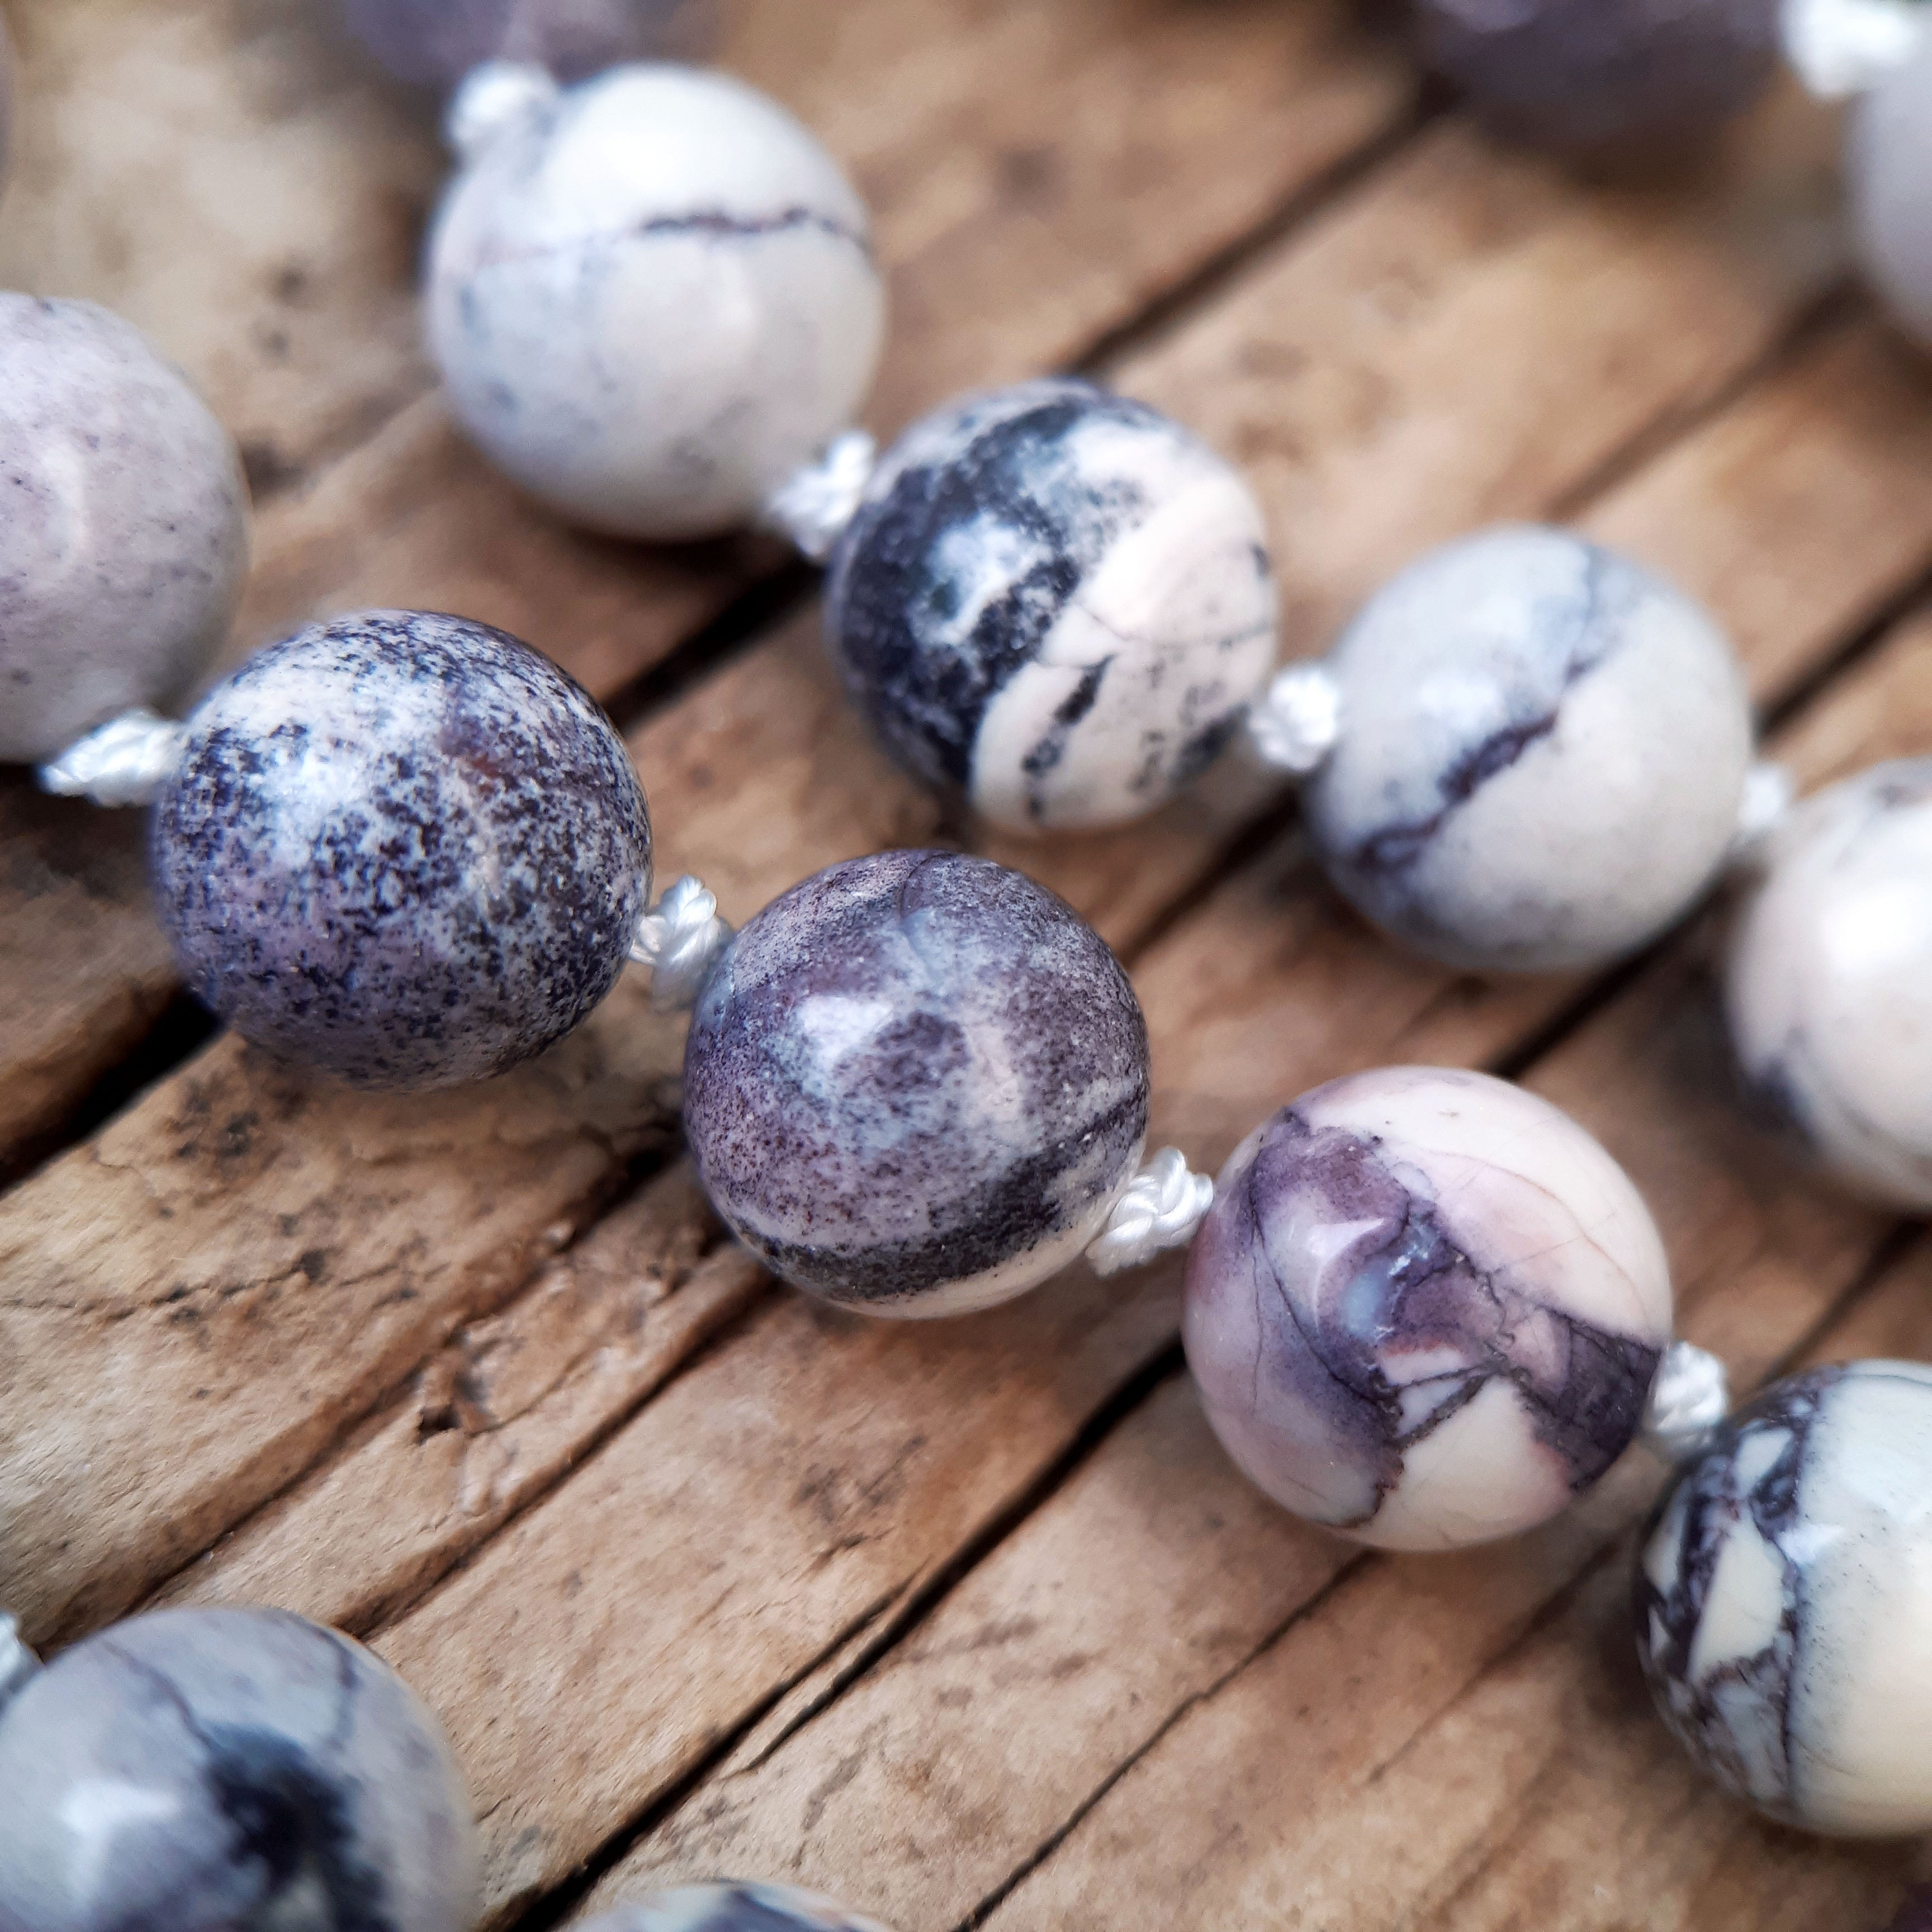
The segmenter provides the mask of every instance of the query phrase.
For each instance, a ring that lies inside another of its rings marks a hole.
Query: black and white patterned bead
[[[454,410],[477,442],[517,482],[580,524],[621,536],[663,540],[712,535],[750,522],[770,494],[849,424],[868,389],[883,335],[884,299],[863,206],[830,156],[802,125],[770,100],[728,76],[668,64],[616,68],[512,120],[451,184],[430,237],[426,295],[429,338]]]
[[[424,1088],[487,1077],[540,1052],[574,1028],[616,983],[650,890],[651,842],[644,798],[622,742],[594,700],[546,659],[508,635],[465,620],[424,613],[376,612],[316,626],[257,654],[195,711],[179,766],[155,803],[151,860],[158,913],[195,993],[256,1045],[360,1085]]]
[[[928,783],[957,792],[992,822],[1022,831],[1118,824],[1155,808],[1191,782],[1228,742],[1274,664],[1277,601],[1260,509],[1237,472],[1197,439],[1148,407],[1076,381],[1040,381],[956,402],[916,425],[886,456],[832,561],[827,591],[826,635],[850,691],[898,760]]]
[[[1803,802],[1755,855],[1760,872],[1740,906],[1729,952],[1726,1004],[1732,1036],[1744,1076],[1835,1175],[1862,1193],[1914,1210],[1932,1210],[1932,758],[1882,763]]]
[[[1777,1384],[1743,1409],[1672,1484],[1646,1536],[1635,1588],[1637,1643],[1659,1711],[1690,1754],[1726,1788],[1778,1820],[1835,1836],[1890,1837],[1932,1829],[1932,1369],[1918,1364],[1870,1360],[1816,1370]]]
[[[434,1720],[400,1679],[368,1652],[338,1634],[282,1612],[224,1609],[164,1610],[130,1619],[75,1646],[30,1681],[0,1717],[0,1924],[16,1932],[206,1932],[212,1928],[275,1928],[275,1932],[468,1932],[476,1901],[478,1853],[460,1773]]]
[[[740,933],[706,984],[689,1034],[685,1075],[686,1131],[700,1176],[719,1214],[772,1269],[809,1292],[876,1314],[920,1317],[962,1313],[1012,1298],[1060,1270],[1094,1238],[1140,1162],[1148,1111],[1146,1028],[1130,983],[1104,944],[1063,902],[1017,873],[982,860],[938,851],[893,852],[834,866],[776,899]]]
[[[821,1895],[785,1884],[720,1881],[660,1892],[599,1914],[584,1924],[582,1932],[886,1932],[886,1928]]]
[[[1369,601],[1325,662],[1341,694],[1340,739],[1304,792],[1306,820],[1331,878],[1367,916],[1418,950],[1465,970],[1541,971],[1598,966],[1637,948],[1683,915],[1718,872],[1737,829],[1753,740],[1747,692],[1727,640],[1694,602],[1645,569],[1588,541],[1554,529],[1504,526],[1449,544],[1410,566]]]
[[[44,761],[115,714],[138,705],[166,708],[186,695],[222,642],[248,567],[248,494],[233,442],[184,380],[138,329],[96,304],[0,292],[0,763]]]
[[[1593,1138],[1547,1102],[1488,1076],[1400,1066],[1346,1077],[1307,1094],[1250,1136],[1225,1167],[1190,1256],[1184,1318],[1187,1356],[1210,1421],[1234,1460],[1258,1486],[1297,1514],[1384,1548],[1440,1550],[1520,1532],[1556,1514],[1596,1481],[1634,1440],[1672,1323],[1667,1265],[1654,1223],[1629,1178]]]

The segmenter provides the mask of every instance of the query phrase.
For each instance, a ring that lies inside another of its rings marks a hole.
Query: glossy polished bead
[[[705,0],[343,0],[350,27],[398,79],[448,88],[482,62],[500,60],[542,66],[566,82],[583,80],[614,65],[670,54],[688,57],[703,40],[712,8]]]
[[[1505,130],[1539,145],[1570,152],[1694,139],[1708,134],[1762,94],[1778,70],[1780,0],[1419,0],[1418,21],[1426,59],[1466,92],[1483,112]]]
[[[1209,1420],[1235,1462],[1260,1488],[1296,1514],[1383,1548],[1414,1550],[1453,1549],[1525,1531],[1558,1513],[1598,1480],[1634,1440],[1672,1323],[1665,1254],[1648,1210],[1624,1172],[1588,1134],[1546,1101],[1486,1075],[1402,1066],[1350,1076],[1312,1090],[1249,1136],[1218,1178],[1214,1206],[1196,1238],[1187,1272],[1184,1328],[1187,1355]]]
[[[600,1914],[585,1923],[581,1932],[886,1932],[885,1928],[820,1895],[789,1886],[769,1883],[718,1882],[659,1892]]]
[[[1259,507],[1237,472],[1190,434],[1148,407],[1075,381],[1041,381],[956,402],[914,427],[886,456],[834,558],[827,590],[826,635],[850,692],[898,760],[925,782],[960,794],[992,822],[1024,831],[1118,824],[1154,810],[1192,781],[1228,742],[1275,663],[1277,599]]]
[[[1728,1790],[1780,1821],[1833,1836],[1892,1837],[1932,1830],[1932,1370],[1918,1363],[1868,1361],[1823,1367],[1779,1383],[1740,1412],[1668,1490],[1645,1540],[1635,1590],[1637,1643],[1659,1711],[1693,1758]]]
[[[283,1932],[467,1932],[475,1910],[478,1864],[474,1827],[459,1772],[434,1720],[400,1678],[360,1645],[298,1617],[268,1610],[200,1609],[158,1611],[118,1624],[64,1652],[28,1684],[0,1718],[0,1923],[33,1932],[208,1932],[208,1928],[278,1928]]]
[[[181,375],[138,329],[96,304],[0,292],[0,482],[6,492],[0,525],[0,762],[46,760],[110,716],[140,704],[166,709],[184,696],[223,640],[246,571],[248,495],[232,441]]]
[[[1646,570],[1594,544],[1556,530],[1505,526],[1449,544],[1409,566],[1370,599],[1325,662],[1341,694],[1340,740],[1303,794],[1306,823],[1332,880],[1365,914],[1408,946],[1451,965],[1477,971],[1542,971],[1596,967],[1638,948],[1682,916],[1714,878],[1737,829],[1753,736],[1746,691],[1727,640],[1693,602]]]
[[[257,654],[194,713],[181,765],[155,803],[152,862],[158,910],[192,989],[248,1039],[281,1055],[360,1085],[424,1088],[488,1076],[538,1053],[572,1030],[615,984],[650,890],[650,832],[644,800],[622,742],[596,703],[547,660],[507,634],[460,618],[382,611],[316,626]]]
[[[738,935],[704,987],[688,1037],[684,1080],[686,1138],[712,1203],[740,1239],[776,1271],[810,1292],[879,1315],[919,1317],[962,1313],[1011,1298],[1057,1272],[1092,1240],[1139,1164],[1148,1112],[1146,1028],[1129,982],[1103,941],[1060,900],[1018,874],[982,860],[940,852],[894,852],[833,866],[769,904]]]
[[[1904,330],[1932,349],[1932,196],[1927,189],[1932,179],[1932,32],[1928,32],[1916,56],[1878,83],[1853,110],[1848,143],[1846,170],[1855,244],[1864,270]]]
[[[670,65],[615,68],[501,132],[451,186],[430,238],[428,295],[429,338],[455,410],[477,442],[518,482],[575,521],[620,536],[665,540],[715,534],[751,520],[767,496],[850,422],[870,386],[883,332],[884,302],[862,205],[830,155],[803,127],[771,101],[729,77]]]
[[[1757,854],[1757,875],[1741,907],[1729,954],[1726,1001],[1732,1037],[1744,1076],[1830,1171],[1854,1190],[1908,1210],[1932,1210],[1932,758],[1882,764],[1832,787],[1801,805]]]

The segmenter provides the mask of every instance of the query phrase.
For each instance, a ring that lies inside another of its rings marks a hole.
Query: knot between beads
[[[706,977],[734,936],[731,926],[717,915],[716,897],[694,877],[686,875],[676,879],[654,907],[640,919],[629,955],[632,961],[652,968],[651,1004],[658,1010],[681,1010],[694,1006]]]
[[[1084,1251],[1096,1273],[1105,1276],[1144,1263],[1162,1250],[1186,1246],[1213,1205],[1215,1186],[1211,1177],[1190,1171],[1180,1150],[1168,1147],[1148,1160],[1116,1202],[1102,1234]]]
[[[446,140],[465,166],[472,165],[505,134],[538,123],[554,110],[560,91],[556,80],[540,65],[494,60],[478,65],[464,78],[450,101],[443,122]]]

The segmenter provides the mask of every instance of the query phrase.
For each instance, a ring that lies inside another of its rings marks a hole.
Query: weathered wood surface
[[[805,1878],[902,1926],[1874,1927],[1922,1865],[1916,1850],[1832,1851],[1763,1828],[1697,1786],[1642,1708],[1618,1622],[1630,1526],[1658,1479],[1636,1455],[1573,1518],[1500,1553],[1419,1564],[1362,1556],[1274,1511],[1233,1476],[1203,1427],[1175,1349],[1175,1264],[1106,1285],[1075,1274],[1006,1310],[919,1333],[826,1312],[771,1286],[718,1234],[675,1155],[677,1032],[628,987],[545,1063],[476,1094],[386,1102],[335,1094],[217,1038],[41,1163],[147,1034],[173,989],[139,885],[139,827],[41,800],[0,787],[0,1152],[25,1163],[0,1201],[0,1598],[56,1643],[142,1600],[280,1601],[369,1635],[443,1713],[484,1815],[489,1920],[565,1913],[669,1876],[722,1868]],[[1566,516],[1670,571],[1721,612],[1808,782],[1932,739],[1932,377],[1844,287],[1828,117],[1787,95],[1670,182],[1585,184],[1422,106],[1399,47],[1336,0],[1087,0],[1018,10],[973,0],[860,0],[831,12],[746,0],[728,16],[724,57],[820,127],[876,208],[896,327],[873,422],[886,431],[956,387],[1078,362],[1179,414],[1248,467],[1273,524],[1294,652],[1319,649],[1357,598],[1424,544],[1496,516]],[[1319,1078],[1396,1057],[1504,1066],[1578,1113],[1632,1168],[1665,1227],[1690,1330],[1751,1381],[1806,1353],[1932,1352],[1925,1244],[1789,1172],[1730,1100],[1708,1002],[1708,919],[1611,982],[1484,985],[1398,957],[1340,908],[1312,872],[1284,800],[1241,769],[1132,833],[1020,848],[952,823],[868,746],[756,544],[655,554],[573,537],[506,490],[454,436],[417,350],[408,271],[440,167],[428,123],[296,0],[9,0],[28,80],[20,175],[0,211],[0,274],[16,284],[106,299],[159,334],[251,448],[259,555],[236,650],[315,612],[378,601],[458,608],[526,634],[620,704],[672,870],[701,871],[736,918],[816,866],[884,844],[952,837],[1028,866],[1091,916],[1132,967],[1155,1039],[1157,1131],[1210,1163],[1274,1106]],[[693,638],[670,685],[638,680]]]

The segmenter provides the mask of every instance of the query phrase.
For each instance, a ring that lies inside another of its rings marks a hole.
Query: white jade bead
[[[1760,852],[1762,875],[1741,910],[1728,960],[1727,1007],[1733,1042],[1746,1078],[1795,1126],[1828,1168],[1860,1192],[1910,1209],[1932,1209],[1932,758],[1880,764],[1808,800]]]
[[[1882,80],[1858,104],[1852,118],[1846,160],[1855,244],[1866,273],[1905,330],[1932,348],[1932,32],[1927,32],[1916,56]]]
[[[667,541],[714,534],[746,523],[772,490],[850,422],[869,387],[883,332],[884,299],[862,202],[830,155],[802,126],[772,102],[726,76],[669,65],[632,64],[569,90],[502,130],[451,185],[430,238],[427,291],[430,342],[458,416],[487,452],[521,485],[579,524],[620,536]]]

